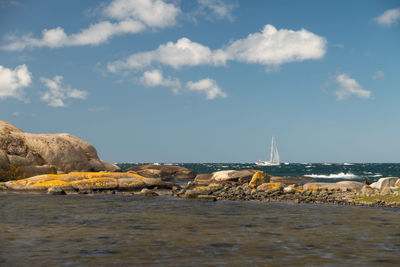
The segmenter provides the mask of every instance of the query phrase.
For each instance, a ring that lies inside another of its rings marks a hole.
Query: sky
[[[70,133],[94,145],[102,159],[113,162],[253,162],[267,159],[271,137],[275,135],[282,162],[400,162],[400,2],[395,0],[338,0],[334,1],[308,0],[300,1],[156,0],[112,0],[108,1],[54,0],[23,1],[19,0],[0,0],[0,120],[8,121],[29,133]]]

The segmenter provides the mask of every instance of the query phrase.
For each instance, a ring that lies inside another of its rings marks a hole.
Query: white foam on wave
[[[323,163],[323,165],[329,166],[333,164],[330,163]]]
[[[314,174],[304,175],[305,177],[316,178],[333,179],[341,178],[346,179],[350,179],[355,178],[358,176],[351,173],[347,173],[339,172],[341,173],[325,175]]]
[[[343,163],[343,165],[348,166],[354,165],[350,163]]]
[[[381,177],[383,175],[379,174],[375,174],[377,175],[373,175],[372,177]]]

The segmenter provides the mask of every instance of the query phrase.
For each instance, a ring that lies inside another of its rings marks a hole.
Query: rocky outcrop
[[[3,184],[8,190],[21,191],[43,191],[48,192],[59,191],[61,190],[68,193],[90,193],[96,191],[114,190],[123,191],[139,191],[145,188],[171,189],[175,185],[172,183],[163,181],[159,178],[147,178],[133,173],[111,172],[74,172],[69,174],[41,175],[19,180],[8,181]]]
[[[303,189],[306,190],[312,190],[310,191],[317,190],[340,191],[346,191],[351,190],[358,191],[362,189],[365,184],[360,182],[350,181],[340,181],[342,182],[332,183],[326,183],[322,182],[318,183],[310,183],[304,184]]]
[[[304,177],[281,177],[273,176],[270,178],[270,182],[286,184],[284,185],[291,185],[293,184],[298,185],[302,185],[308,183],[313,183],[316,181],[312,179]]]
[[[197,176],[197,171],[186,168],[178,166],[168,165],[141,165],[139,166],[135,166],[127,169],[128,172],[132,172],[146,177],[159,178],[166,180],[173,178],[180,179],[193,179]]]
[[[257,171],[258,170],[225,170],[223,171],[213,172],[211,178],[212,181],[216,183],[233,182],[243,183],[250,182],[253,176]]]
[[[394,187],[399,179],[400,178],[394,177],[387,177],[385,178],[381,178],[376,182],[373,183],[369,186],[375,189],[382,190],[385,186]]]
[[[59,171],[66,173],[73,171],[120,171],[119,167],[113,164],[102,161],[98,156],[95,148],[88,143],[76,137],[69,134],[39,134],[25,133],[20,129],[6,122],[0,121],[0,180],[18,179],[46,173],[55,173]]]

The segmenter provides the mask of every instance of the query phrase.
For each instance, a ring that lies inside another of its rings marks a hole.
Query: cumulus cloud
[[[400,8],[393,8],[395,9],[390,9],[385,11],[384,13],[374,19],[380,25],[385,27],[389,27],[393,25],[397,24],[400,19]]]
[[[180,81],[177,78],[173,79],[169,77],[165,78],[161,70],[156,69],[154,70],[144,72],[143,76],[140,78],[140,82],[147,87],[154,87],[159,86],[172,87],[176,90],[181,87]]]
[[[376,80],[381,79],[385,78],[384,77],[384,72],[381,70],[376,71],[372,76],[372,79]]]
[[[237,40],[225,47],[216,50],[212,50],[208,47],[199,43],[191,41],[187,38],[181,38],[175,43],[171,42],[161,45],[156,49],[151,51],[136,53],[131,55],[125,59],[109,63],[108,66],[109,71],[114,72],[126,69],[139,69],[158,63],[172,67],[177,69],[183,66],[213,65],[215,66],[224,65],[229,61],[237,61],[241,62],[265,65],[268,69],[275,68],[281,64],[296,61],[302,61],[312,59],[320,59],[326,54],[326,39],[304,29],[297,31],[283,29],[277,30],[273,25],[266,25],[261,32],[250,34],[246,38]]]
[[[30,34],[23,36],[10,35],[6,37],[7,44],[1,48],[10,51],[21,50],[28,48],[45,47],[55,48],[67,46],[90,45],[97,45],[110,40],[113,36],[125,34],[135,34],[143,31],[147,28],[162,28],[174,26],[176,23],[176,19],[180,12],[180,8],[172,4],[159,0],[114,0],[109,5],[105,6],[102,13],[110,20],[104,20],[97,23],[93,24],[77,33],[67,35],[62,27],[58,27],[51,29],[43,29],[41,38],[35,38]]]
[[[226,19],[233,20],[232,12],[236,6],[235,4],[229,4],[221,0],[197,0],[198,4],[199,4],[201,13],[207,14],[211,13],[214,18],[219,19]]]
[[[221,90],[221,89],[218,85],[215,80],[208,78],[204,79],[203,79],[196,82],[189,81],[186,85],[187,89],[190,91],[194,91],[205,94],[207,99],[211,100],[219,97],[221,98],[225,98],[227,97],[227,93]]]
[[[336,78],[336,82],[339,86],[339,87],[335,92],[336,95],[338,100],[342,100],[347,98],[352,95],[354,95],[361,98],[365,98],[367,99],[371,97],[371,91],[366,90],[362,88],[356,80],[352,78],[350,78],[349,74],[344,73],[346,74],[339,74]]]
[[[211,49],[199,43],[193,42],[187,38],[181,38],[175,43],[171,42],[161,45],[156,49],[152,51],[137,53],[131,55],[125,59],[109,63],[107,68],[112,72],[116,72],[125,69],[140,69],[151,65],[154,63],[159,63],[170,66],[177,69],[183,66],[214,65],[224,64],[226,58],[223,52],[219,51],[211,51]]]
[[[24,89],[30,85],[32,81],[32,75],[25,64],[17,66],[14,70],[0,65],[0,99],[8,98],[9,97],[16,98],[20,100],[24,100]]]
[[[63,76],[57,75],[52,79],[41,77],[40,79],[43,84],[48,88],[48,91],[44,92],[41,97],[41,100],[48,103],[49,106],[56,107],[66,107],[65,100],[70,99],[85,99],[88,95],[87,91],[79,90],[75,88],[72,88],[68,85],[62,84]]]

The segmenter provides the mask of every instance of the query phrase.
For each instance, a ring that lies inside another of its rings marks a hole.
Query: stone
[[[298,185],[302,185],[308,183],[312,183],[316,182],[313,179],[304,177],[281,177],[274,176],[270,177],[270,182],[277,182],[281,183],[285,185],[291,185],[293,184]]]
[[[400,179],[399,179],[395,182],[394,187],[400,187]]]
[[[394,177],[388,177],[384,178],[381,178],[376,182],[373,183],[369,186],[375,189],[382,190],[385,186],[389,186],[393,187],[399,179],[400,178]]]
[[[365,185],[361,188],[360,193],[361,195],[366,196],[371,196],[374,192],[373,188],[369,187],[371,186]]]
[[[5,170],[9,170],[10,165],[9,163],[9,159],[6,152],[4,150],[0,149],[0,169]]]
[[[270,193],[278,191],[282,191],[283,189],[283,185],[280,183],[275,183],[269,182],[271,183],[264,183],[261,185],[257,187],[257,191],[264,191]]]
[[[360,182],[350,181],[340,181],[342,182],[332,183],[321,182],[317,183],[307,183],[303,185],[303,189],[309,191],[323,190],[334,191],[345,191],[350,190],[359,191],[365,184]]]
[[[178,179],[194,179],[198,173],[194,170],[190,169],[179,166],[167,165],[158,165],[155,164],[151,165],[145,165],[135,166],[128,169],[126,170],[129,171],[134,172],[140,174],[141,171],[144,177],[151,177],[153,176],[145,176],[145,174],[144,170],[149,170],[146,172],[150,174],[148,175],[158,175],[158,177],[153,177],[155,178],[160,178],[171,177]],[[160,172],[153,171],[148,171],[150,170],[157,170]]]
[[[286,193],[291,193],[295,191],[295,185],[293,184],[294,185],[290,185],[286,187],[284,187],[283,191]]]
[[[194,184],[195,183],[198,185],[207,185],[211,183],[212,181],[212,174],[197,174],[197,175],[194,180]]]
[[[53,166],[59,171],[67,173],[73,171],[117,171],[121,169],[117,166],[100,160],[94,147],[88,143],[76,137],[69,134],[37,134],[25,133],[20,129],[6,122],[0,121],[0,170],[5,170],[7,163],[4,158],[4,151],[9,159],[9,172],[3,175],[0,171],[0,179],[20,179],[36,175],[36,172],[31,173],[27,171],[24,172],[26,176],[21,176],[16,171],[19,167],[30,166],[35,166],[37,167],[46,165]]]
[[[48,188],[48,189],[47,193],[51,195],[66,195],[65,191],[60,187],[52,187]]]
[[[200,194],[199,193],[193,190],[186,190],[185,195],[184,193],[184,198],[187,199],[193,199],[198,198],[196,197]]]
[[[391,191],[390,185],[385,185],[387,186],[384,186],[380,192],[380,195],[384,196],[392,194],[392,189]]]
[[[211,202],[213,202],[217,200],[218,199],[214,196],[210,195],[198,195],[196,199],[200,201]]]
[[[249,184],[249,187],[254,188],[255,188],[264,183],[268,183],[270,180],[270,175],[262,171],[257,171],[257,172],[253,174],[252,178]]]
[[[225,170],[223,171],[214,172],[212,173],[212,177],[211,179],[215,182],[233,182],[248,183],[256,172],[258,171],[256,170]]]
[[[150,190],[146,188],[145,188],[140,191],[140,195],[147,197],[150,197],[156,196],[160,195],[158,194],[152,190]]]

